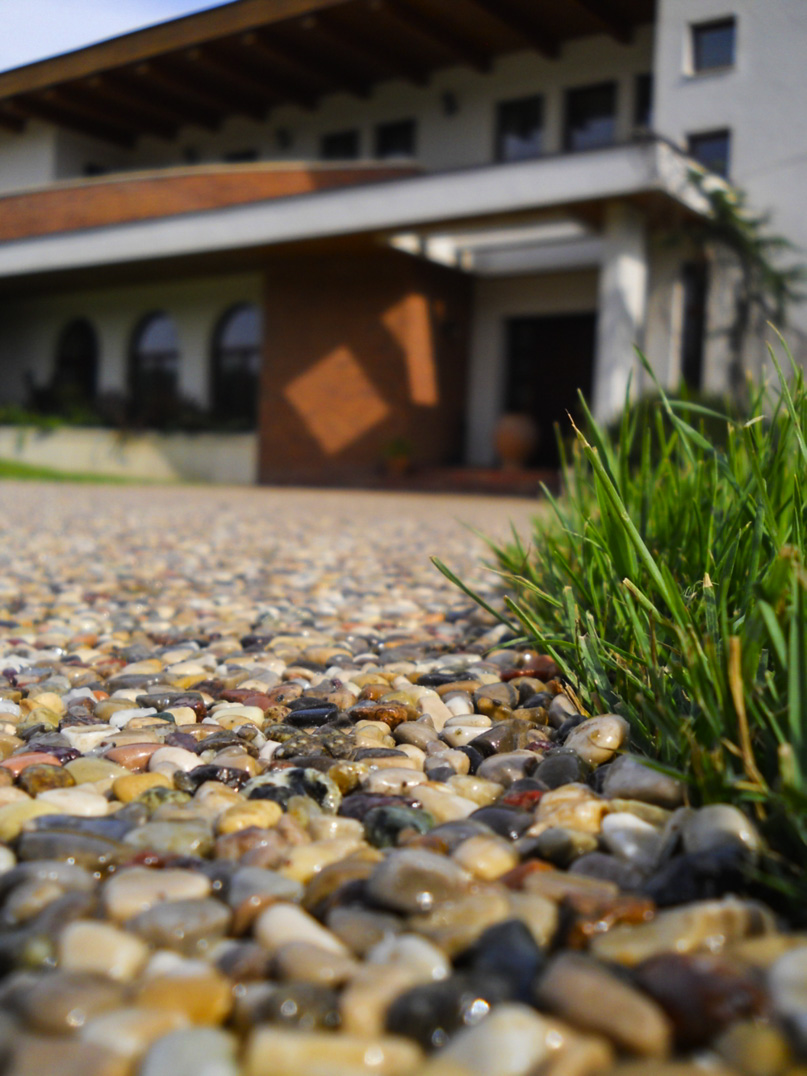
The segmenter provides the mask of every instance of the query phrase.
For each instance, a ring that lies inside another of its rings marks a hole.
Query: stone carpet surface
[[[536,502],[495,498],[292,490],[2,484],[0,490],[0,1071],[9,1076],[58,1073],[95,1076],[585,1076],[589,1074],[797,1076],[807,1041],[807,938],[787,931],[770,908],[748,897],[745,881],[761,847],[753,824],[730,806],[688,807],[683,786],[630,756],[630,731],[622,717],[580,714],[549,657],[522,646],[504,648],[508,631],[442,578],[427,559],[436,554],[497,603],[497,577],[479,567],[483,544],[464,524],[503,538],[512,523],[526,535]]]

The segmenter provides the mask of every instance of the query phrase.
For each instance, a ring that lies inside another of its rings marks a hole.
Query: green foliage
[[[626,410],[618,434],[612,435],[595,423],[584,403],[586,421],[565,461],[565,496],[551,502],[552,516],[537,518],[531,549],[514,536],[511,544],[490,546],[513,597],[505,598],[513,623],[522,636],[552,656],[589,712],[617,711],[631,720],[635,748],[688,781],[692,802],[731,801],[752,809],[778,851],[803,860],[807,835],[807,388],[796,366],[789,386],[774,357],[780,390],[753,389],[747,419],[738,422],[700,404],[670,401],[662,391],[653,409]],[[706,420],[722,429],[717,443],[703,433]]]
[[[768,216],[753,213],[748,207],[746,194],[710,172],[694,167],[689,172],[690,181],[701,191],[709,206],[709,212],[688,230],[688,235],[700,244],[718,244],[734,253],[742,273],[743,300],[759,306],[763,315],[783,325],[788,306],[804,298],[800,287],[806,280],[804,265],[784,267],[780,264],[781,255],[795,253],[796,248],[787,238],[767,232]]]
[[[698,166],[690,170],[689,179],[698,189],[708,204],[708,211],[683,230],[682,234],[700,248],[727,251],[740,272],[734,290],[732,316],[726,331],[730,355],[729,374],[734,392],[738,395],[742,388],[743,350],[749,331],[768,320],[785,325],[789,306],[806,298],[801,286],[807,281],[807,267],[800,263],[784,265],[783,258],[795,254],[798,250],[787,238],[768,232],[769,216],[753,213],[748,207],[745,193]]]

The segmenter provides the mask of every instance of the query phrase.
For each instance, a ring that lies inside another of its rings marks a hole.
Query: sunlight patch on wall
[[[284,390],[284,395],[326,455],[333,455],[345,449],[388,416],[390,409],[347,347],[339,347],[289,383]]]
[[[404,353],[407,372],[410,399],[414,404],[422,406],[436,406],[440,400],[435,363],[435,351],[430,312],[427,298],[423,294],[411,293],[385,311],[381,320],[387,330],[394,338]]]

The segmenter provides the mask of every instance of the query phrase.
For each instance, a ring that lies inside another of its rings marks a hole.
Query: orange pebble
[[[141,771],[145,769],[152,754],[165,745],[161,743],[149,742],[126,744],[111,748],[105,752],[104,757],[109,760],[119,764],[132,771]]]
[[[44,763],[61,766],[61,761],[54,755],[41,752],[27,752],[22,754],[11,756],[0,763],[0,767],[9,770],[16,776],[30,766]]]

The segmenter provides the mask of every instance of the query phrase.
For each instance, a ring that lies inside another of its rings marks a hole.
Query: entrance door
[[[557,467],[559,460],[554,426],[557,422],[565,439],[571,431],[567,411],[577,420],[579,412],[577,393],[579,387],[587,398],[591,394],[595,343],[596,313],[585,314],[514,317],[506,321],[506,378],[505,411],[529,414],[538,423],[539,443],[531,464],[540,467]]]

